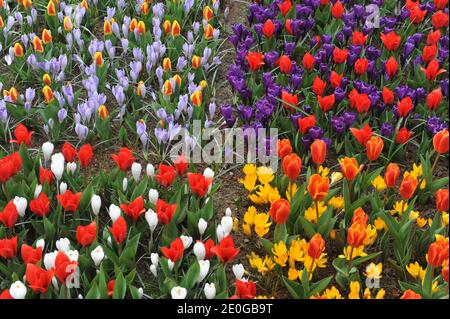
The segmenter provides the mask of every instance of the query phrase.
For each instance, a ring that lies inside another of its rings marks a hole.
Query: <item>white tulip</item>
[[[232,270],[234,274],[237,279],[242,279],[243,276],[245,271],[244,266],[241,264],[236,264],[232,266]]]
[[[151,164],[147,164],[146,169],[146,175],[152,178],[153,178],[155,173],[155,169],[153,165]]]
[[[77,163],[75,162],[70,162],[66,164],[66,169],[68,173],[73,174],[74,174],[77,168]]]
[[[142,165],[140,163],[134,162],[131,167],[132,176],[137,183],[140,179],[140,175],[142,170]]]
[[[67,238],[60,238],[60,239],[56,241],[56,246],[59,251],[69,251],[70,249],[70,240]]]
[[[24,217],[27,206],[27,199],[22,197],[16,196],[15,196],[13,200],[13,202],[16,207],[19,216]]]
[[[34,191],[34,198],[37,198],[40,194],[42,190],[42,185],[38,184],[37,184]]]
[[[223,227],[221,224],[217,226],[216,231],[216,235],[219,242],[223,239],[226,235],[224,231]]]
[[[200,218],[198,224],[198,228],[200,235],[203,235],[206,230],[207,226],[207,222],[202,218]]]
[[[224,231],[226,234],[230,234],[232,230],[233,226],[233,218],[229,216],[223,216],[221,220],[221,226],[222,226]]]
[[[45,241],[42,237],[41,239],[37,240],[35,244],[36,249],[37,248],[41,247],[43,250],[45,245]]]
[[[170,271],[172,271],[174,267],[175,263],[169,259],[168,262],[168,267]]]
[[[44,255],[44,265],[47,270],[49,270],[55,267],[55,260],[58,253],[58,251],[53,251],[55,252],[51,252]]]
[[[149,209],[145,214],[145,218],[150,228],[151,232],[153,232],[158,224],[158,217],[156,213],[151,209]]]
[[[232,212],[230,208],[227,208],[225,212],[225,216],[231,217],[232,216]]]
[[[205,279],[209,271],[210,267],[210,261],[208,260],[199,260],[198,262],[200,266],[200,270],[198,279],[197,280],[198,284],[199,283]]]
[[[99,196],[94,194],[91,199],[90,203],[93,214],[97,216],[99,213],[101,206],[101,197]]]
[[[12,298],[15,299],[25,299],[26,293],[27,293],[27,289],[25,285],[20,281],[15,281],[10,287],[9,292]]]
[[[99,266],[103,259],[104,259],[105,255],[102,247],[99,244],[91,253],[91,257],[94,262],[95,266]]]
[[[207,299],[213,299],[216,295],[216,291],[215,284],[213,283],[206,283],[204,289],[204,293]]]
[[[150,202],[154,204],[155,206],[158,200],[159,196],[158,190],[154,189],[150,189],[149,192],[149,196],[148,194]]]
[[[60,189],[59,187],[60,191],[60,194],[64,194],[67,190],[68,187],[66,183],[65,182],[61,182],[60,185]]]
[[[192,244],[193,240],[193,238],[189,236],[187,236],[183,235],[179,237],[182,239],[184,247],[184,249],[187,249]]]
[[[172,299],[185,299],[187,294],[187,290],[185,288],[178,286],[171,288],[171,295]]]
[[[156,266],[157,268],[159,260],[159,255],[156,253],[151,253],[151,260],[152,264]]]
[[[111,204],[109,208],[109,215],[113,223],[120,217],[121,213],[121,211],[119,207],[113,204]]]
[[[206,251],[205,247],[203,243],[199,241],[195,243],[193,249],[194,253],[196,256],[198,260],[204,260],[206,252]]]
[[[150,270],[152,274],[156,277],[157,277],[157,269],[155,265],[153,264],[151,265],[150,266]]]
[[[128,185],[128,179],[125,177],[123,180],[122,185],[122,189],[124,193],[127,189]]]
[[[48,162],[48,161],[54,150],[54,145],[50,142],[46,142],[42,144],[42,150],[44,158],[44,162]]]

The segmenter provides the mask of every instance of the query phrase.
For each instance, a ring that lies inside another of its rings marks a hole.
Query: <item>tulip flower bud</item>
[[[117,206],[113,204],[111,204],[109,208],[109,215],[113,223],[120,217],[121,213],[120,208]]]
[[[192,243],[193,240],[192,237],[183,235],[181,236],[180,237],[180,238],[183,242],[184,249],[190,248],[189,247]]]
[[[155,169],[153,165],[151,164],[147,164],[146,168],[146,172],[147,176],[153,178],[155,173]]]
[[[145,214],[145,218],[150,228],[151,232],[153,232],[158,224],[158,217],[156,213],[151,209],[149,209]]]
[[[54,150],[54,145],[50,142],[46,142],[42,144],[42,149],[45,163],[46,162],[50,159],[50,158]]]
[[[199,241],[195,243],[193,249],[194,253],[199,261],[202,260],[204,260],[206,252],[205,247],[203,243]]]
[[[233,220],[231,216],[223,216],[221,220],[221,225],[225,233],[226,234],[230,234],[232,230],[233,226]]]
[[[230,208],[227,208],[225,212],[225,216],[231,217],[232,216],[232,212]]]
[[[206,230],[207,226],[207,222],[202,218],[200,218],[198,224],[198,228],[200,235],[203,235]]]
[[[60,238],[60,239],[56,241],[56,246],[59,251],[61,251],[65,252],[70,250],[70,240],[67,238]]]
[[[136,162],[132,164],[131,169],[132,174],[133,178],[136,182],[139,182],[140,178],[140,176],[142,169],[142,165]]]
[[[174,262],[169,259],[168,262],[168,267],[170,271],[172,271],[175,264]]]
[[[236,264],[232,266],[232,269],[233,273],[237,279],[242,279],[242,278],[244,275],[245,270],[243,265],[241,264]]]
[[[181,286],[176,286],[171,289],[171,295],[172,299],[185,299],[187,294],[187,292],[186,288],[180,287]]]
[[[218,225],[216,229],[216,232],[217,240],[220,242],[225,236],[224,230],[222,225]]]
[[[40,194],[42,190],[42,185],[38,184],[37,184],[35,188],[34,194],[34,198],[37,198]]]
[[[156,278],[158,274],[157,273],[157,269],[155,265],[153,264],[151,265],[150,266],[150,270],[152,274],[153,274]]]
[[[152,264],[156,266],[157,268],[159,260],[159,255],[156,253],[151,253],[151,260]]]
[[[43,250],[45,245],[45,240],[41,238],[42,239],[37,240],[35,244],[36,249],[37,248],[41,247]]]
[[[64,194],[66,192],[67,188],[67,184],[65,182],[61,182],[59,187],[60,191],[60,194]]]
[[[124,193],[127,189],[128,185],[128,179],[126,177],[123,179],[122,186],[123,191]]]
[[[22,197],[15,196],[13,200],[13,202],[16,207],[19,216],[24,217],[27,206],[27,199]]]
[[[91,253],[91,257],[94,262],[95,266],[98,267],[104,258],[105,256],[103,249],[99,244]]]
[[[152,204],[156,205],[157,201],[158,201],[159,195],[158,190],[154,189],[150,189],[149,192],[149,199]]]
[[[209,271],[210,267],[210,261],[208,260],[199,260],[198,262],[200,266],[200,271],[199,276],[197,282],[199,283],[205,279]]]
[[[73,174],[74,174],[77,168],[77,163],[73,162],[70,162],[66,164],[66,169],[68,173]]]
[[[216,293],[216,289],[214,283],[206,283],[204,289],[204,293],[207,299],[213,299],[215,297]]]
[[[91,203],[90,201],[92,211],[94,215],[98,216],[101,206],[101,200],[100,196],[94,194],[91,199]]]
[[[12,298],[15,299],[25,299],[26,293],[27,293],[27,289],[24,284],[20,281],[15,281],[10,287],[9,292]]]

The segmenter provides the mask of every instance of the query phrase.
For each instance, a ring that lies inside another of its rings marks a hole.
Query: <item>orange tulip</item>
[[[318,174],[314,174],[310,177],[308,185],[308,191],[310,195],[314,201],[318,201],[323,200],[326,196],[329,190],[329,179]]]
[[[360,247],[363,243],[366,237],[366,225],[363,221],[359,220],[358,220],[349,227],[347,234],[347,241],[350,246],[354,248]]]
[[[422,299],[422,296],[419,294],[410,289],[409,289],[404,292],[404,294],[399,298],[402,299]]]
[[[149,13],[149,3],[147,2],[143,2],[145,3],[142,3],[141,7],[141,11],[143,15],[147,16]]]
[[[173,78],[175,82],[178,86],[181,86],[182,80],[181,76],[179,74],[175,74]]]
[[[285,199],[282,198],[272,203],[270,209],[269,213],[270,213],[272,219],[278,224],[284,224],[287,220],[289,216],[290,212],[290,202]]]
[[[177,37],[175,36],[179,36],[181,32],[181,28],[177,20],[175,20],[172,24],[172,28],[171,30],[172,36]]]
[[[95,51],[94,60],[96,65],[98,66],[102,66],[103,64],[103,57],[101,52],[97,51],[96,53]]]
[[[166,34],[169,34],[171,31],[172,25],[170,21],[171,20],[165,20],[163,24],[163,29]]]
[[[56,16],[56,8],[54,2],[51,0],[48,2],[47,9],[47,15],[50,16]]]
[[[15,43],[14,48],[14,53],[15,57],[22,57],[24,54],[24,50],[21,44],[19,43]]]
[[[112,26],[110,21],[109,20],[105,20],[104,23],[103,30],[104,28],[104,35],[107,36],[112,34]]]
[[[209,6],[205,6],[205,8],[203,10],[203,16],[205,20],[209,22],[211,20],[213,16],[213,12],[211,8]]]
[[[51,43],[52,41],[52,37],[51,33],[48,29],[44,29],[42,33],[42,42],[45,44]]]
[[[43,78],[43,82],[48,86],[50,86],[52,82],[50,75],[47,73],[45,74],[44,74]]]
[[[367,156],[370,161],[374,161],[378,159],[383,149],[384,145],[382,138],[378,136],[372,136],[368,142],[367,140],[366,147],[366,152]]]
[[[173,91],[172,82],[171,84],[170,80],[166,80],[163,86],[164,95],[168,96],[172,95]]]
[[[105,119],[109,116],[109,113],[105,105],[101,104],[103,105],[100,105],[97,111],[99,117],[104,120]]]
[[[42,92],[44,96],[46,103],[49,103],[53,101],[54,97],[52,89],[47,85],[43,88]]]
[[[192,68],[197,69],[201,66],[201,58],[199,56],[195,55],[194,55],[192,59]]]
[[[319,259],[325,249],[325,242],[322,237],[320,233],[316,233],[311,239],[309,243],[308,250],[308,254],[311,258],[315,259]]]
[[[301,158],[296,154],[295,153],[291,153],[291,154],[284,157],[282,162],[282,166],[284,174],[291,180],[293,181],[297,179],[299,175],[301,170],[302,164]]]
[[[447,153],[449,150],[449,134],[448,130],[444,129],[434,135],[433,140],[433,144],[435,151],[439,154]]]
[[[201,90],[196,90],[191,96],[190,98],[193,105],[197,107],[199,107],[203,104],[202,103],[203,94]]]
[[[292,153],[292,147],[289,139],[280,139],[282,140],[278,140],[278,145],[277,143],[278,149],[278,157],[281,159]]]
[[[130,22],[129,26],[129,30],[133,33],[136,28],[138,23],[137,19],[133,18]]]
[[[417,187],[418,183],[418,181],[416,177],[409,175],[405,177],[404,177],[399,190],[401,195],[403,199],[408,199],[412,198]]]
[[[43,53],[44,49],[41,41],[39,37],[37,36],[35,36],[32,42],[33,42],[33,46],[35,51],[41,53]]]
[[[354,211],[352,219],[352,224],[358,222],[358,221],[362,221],[365,224],[367,224],[369,217],[364,211],[362,208],[358,208]]]
[[[388,188],[392,188],[395,187],[397,180],[400,174],[400,170],[397,164],[395,163],[391,163],[386,167],[386,171],[384,176],[384,180]]]
[[[70,16],[65,16],[63,22],[63,24],[64,30],[68,32],[72,31],[73,27],[73,24],[71,19]]]
[[[436,206],[437,210],[442,212],[444,211],[448,211],[449,207],[449,190],[447,189],[441,189],[436,192]]]
[[[137,29],[139,34],[144,34],[146,30],[146,27],[144,22],[143,21],[139,21],[138,26],[137,24]]]
[[[321,139],[316,139],[311,145],[311,150],[312,158],[313,162],[317,165],[320,165],[325,161],[327,148],[326,145],[325,141]]]
[[[449,239],[447,238],[444,239],[442,238],[432,243],[429,247],[429,249],[426,257],[427,257],[428,264],[435,268],[442,266],[443,262],[449,258]]]
[[[166,72],[173,70],[172,69],[171,61],[170,58],[166,57],[168,58],[164,58],[163,61],[162,66],[163,64],[163,70]]]
[[[208,39],[206,40],[212,39],[214,30],[213,26],[209,25],[211,24],[206,24],[208,25],[204,28],[204,35],[205,39]]]
[[[354,158],[345,157],[339,161],[341,168],[341,170],[345,178],[349,181],[350,181],[354,180],[363,167],[363,165],[358,166],[357,160]]]

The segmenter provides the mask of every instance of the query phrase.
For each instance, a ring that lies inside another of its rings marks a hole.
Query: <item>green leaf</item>
[[[282,280],[285,286],[289,292],[293,299],[304,299],[305,295],[302,286],[298,283],[290,280],[284,276],[282,276]]]
[[[308,297],[313,296],[319,294],[328,286],[331,281],[333,277],[334,276],[329,276],[311,285],[310,291]]]
[[[122,273],[119,273],[115,280],[115,282],[113,294],[113,299],[124,299],[126,294],[126,290],[127,284],[125,279]]]
[[[196,260],[189,268],[189,269],[185,275],[181,284],[181,286],[189,290],[193,288],[199,277],[200,271],[200,266],[198,262]]]

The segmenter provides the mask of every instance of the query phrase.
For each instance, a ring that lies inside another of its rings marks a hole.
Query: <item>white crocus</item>
[[[37,240],[35,244],[36,249],[37,248],[41,247],[43,250],[45,245],[45,241],[42,237],[41,239]]]
[[[168,267],[170,271],[172,271],[174,267],[175,263],[169,259],[168,262]]]
[[[122,182],[122,189],[124,193],[127,189],[128,185],[128,179],[125,177]]]
[[[203,235],[207,228],[207,222],[202,218],[200,218],[198,224],[198,228],[200,235]]]
[[[147,164],[146,169],[146,175],[149,177],[153,178],[155,173],[155,169],[153,165],[151,164]]]
[[[153,274],[156,278],[158,274],[157,273],[157,269],[155,265],[153,264],[151,265],[150,266],[150,270],[152,274]]]
[[[66,183],[65,182],[61,182],[59,187],[60,193],[60,194],[64,194],[67,190],[68,187]]]
[[[227,235],[225,233],[222,225],[218,225],[216,229],[216,235],[217,239],[219,242],[223,240],[222,239]]]
[[[180,287],[181,286],[176,286],[171,289],[171,295],[172,299],[185,299],[187,294],[187,292],[186,288]]]
[[[181,237],[180,235],[180,237],[183,242],[184,249],[185,249],[189,248],[193,241],[193,238],[189,236],[182,235]]]
[[[27,206],[27,199],[23,197],[15,196],[13,200],[13,202],[16,207],[19,216],[24,217]]]
[[[216,291],[215,284],[213,283],[206,283],[204,289],[204,293],[207,299],[213,299],[216,295]]]
[[[113,223],[119,218],[121,214],[121,210],[120,209],[117,205],[113,204],[111,204],[109,208],[109,215]]]
[[[42,190],[42,185],[38,184],[37,184],[34,191],[34,198],[37,198],[40,194]]]
[[[26,293],[27,293],[27,289],[25,285],[20,281],[15,281],[10,287],[9,292],[12,298],[15,299],[25,299]]]
[[[198,260],[204,260],[206,254],[206,250],[204,245],[201,241],[195,243],[193,249],[194,253]]]
[[[51,167],[50,165],[51,170],[55,176],[58,181],[60,181],[62,177],[64,170],[64,164],[65,162],[64,157],[61,153],[57,153],[53,155],[52,154],[51,161]]]
[[[198,279],[197,280],[198,284],[199,283],[205,279],[208,274],[210,267],[210,261],[208,260],[199,260],[198,262],[200,266],[200,270]]]
[[[149,192],[148,197],[149,195],[149,200],[152,204],[156,205],[157,201],[158,201],[159,195],[158,190],[154,189],[150,189]]]
[[[156,213],[151,209],[148,209],[146,213],[145,214],[145,218],[148,224],[151,231],[152,232],[153,232],[158,224],[158,217]]]
[[[232,230],[233,226],[233,218],[229,216],[223,216],[221,220],[221,225],[225,233],[226,234],[230,234]]]
[[[101,197],[97,195],[94,194],[91,199],[90,203],[93,214],[97,216],[99,213],[101,206]]]
[[[44,256],[44,265],[47,270],[49,270],[55,267],[55,260],[58,253],[58,251],[52,251],[54,252],[46,253]]]
[[[237,279],[242,279],[242,278],[244,275],[245,270],[243,265],[241,264],[236,264],[232,266],[232,270],[234,274]]]
[[[49,160],[54,150],[54,145],[50,142],[46,142],[42,144],[42,150],[44,158],[44,162],[47,163]]]
[[[75,162],[70,162],[66,164],[66,169],[68,173],[73,174],[74,174],[77,168],[77,163]]]
[[[99,266],[100,264],[103,260],[105,256],[103,249],[99,244],[91,253],[91,257],[94,262],[95,266]]]
[[[136,182],[139,182],[140,178],[140,176],[142,169],[142,165],[140,163],[134,162],[131,167],[131,170],[133,178]]]
[[[56,246],[59,251],[63,251],[65,252],[70,250],[70,240],[67,238],[60,238],[60,239],[56,241]]]
[[[232,216],[232,212],[230,208],[226,208],[225,215],[226,216],[231,217]]]

